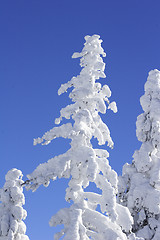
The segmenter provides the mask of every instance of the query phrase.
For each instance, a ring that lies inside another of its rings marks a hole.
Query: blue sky
[[[22,170],[25,179],[27,174],[32,172],[38,164],[46,161],[50,158],[66,151],[69,146],[68,140],[58,139],[48,146],[33,146],[33,139],[41,135],[54,126],[54,119],[59,116],[60,109],[69,103],[67,94],[58,97],[57,91],[61,84],[66,82],[74,76],[78,75],[80,71],[79,60],[71,58],[73,52],[82,50],[85,35],[99,34],[104,41],[102,45],[107,54],[104,60],[106,64],[106,72],[107,77],[103,82],[108,84],[112,92],[111,100],[116,100],[118,108],[118,113],[108,112],[103,118],[110,130],[115,146],[110,153],[110,164],[120,175],[122,167],[125,162],[131,162],[134,151],[139,148],[140,144],[136,138],[135,129],[136,118],[142,111],[139,102],[139,98],[144,92],[144,85],[149,71],[156,68],[160,70],[160,16],[159,12],[160,6],[159,0],[84,0],[79,1],[73,0],[18,0],[0,0],[0,106],[1,111],[0,118],[0,157],[1,161],[0,176],[0,188],[4,183],[4,177],[8,170],[14,167]],[[67,181],[61,180],[50,184],[48,188],[41,187],[34,193],[25,191],[26,201],[25,209],[29,212],[26,220],[28,237],[34,240],[52,239],[55,229],[48,227],[48,222],[51,216],[66,205],[64,198]]]

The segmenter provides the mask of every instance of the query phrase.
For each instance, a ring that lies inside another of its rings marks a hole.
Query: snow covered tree
[[[123,176],[119,180],[119,202],[124,205],[128,207],[131,213],[134,218],[133,230],[137,236],[142,237],[146,240],[160,240],[160,72],[156,69],[149,72],[149,76],[145,85],[145,94],[141,97],[140,102],[144,111],[145,112],[138,116],[136,124],[137,129],[136,132],[138,140],[142,142],[140,149],[134,153],[133,158],[132,164],[125,164],[123,168]]]
[[[12,169],[7,173],[5,177],[6,181],[3,188],[1,189],[0,190],[0,202],[1,200],[0,207],[0,240],[29,240],[28,236],[26,234],[25,236],[26,228],[26,227],[23,221],[26,217],[28,213],[24,210],[22,206],[24,205],[25,201],[22,184],[23,184],[22,176],[23,176],[21,171],[16,169]]]
[[[116,102],[110,103],[108,98],[111,96],[111,91],[107,85],[102,86],[97,80],[106,77],[104,73],[105,65],[101,56],[105,57],[106,55],[101,45],[102,41],[97,34],[92,36],[86,36],[84,47],[80,53],[74,53],[72,58],[81,58],[80,63],[82,69],[80,73],[77,77],[73,77],[68,83],[61,85],[58,94],[66,93],[69,88],[73,88],[69,95],[73,102],[73,104],[67,106],[60,111],[60,117],[55,120],[55,124],[60,124],[64,118],[68,119],[72,118],[71,123],[62,124],[45,133],[42,137],[34,140],[34,145],[39,144],[45,145],[50,143],[54,139],[60,137],[71,139],[71,148],[64,154],[57,156],[38,166],[28,177],[30,184],[26,187],[34,191],[42,184],[47,187],[50,181],[58,178],[70,178],[69,185],[66,191],[66,201],[71,201],[74,203],[68,208],[62,209],[54,216],[50,219],[50,225],[54,226],[61,224],[65,225],[63,230],[55,235],[55,239],[59,239],[63,236],[65,240],[86,240],[90,239],[103,240],[110,240],[127,239],[127,235],[130,231],[131,227],[133,221],[128,209],[116,203],[117,183],[117,174],[111,168],[107,159],[109,155],[108,151],[103,149],[94,149],[91,142],[91,138],[96,138],[99,145],[103,145],[107,142],[109,147],[113,148],[113,142],[110,136],[110,132],[107,126],[102,120],[99,113],[105,114],[107,109],[111,109],[113,112],[117,112]],[[102,193],[87,192],[86,189],[90,182],[95,183],[96,187],[100,189]],[[100,206],[100,211],[97,210],[97,206]]]

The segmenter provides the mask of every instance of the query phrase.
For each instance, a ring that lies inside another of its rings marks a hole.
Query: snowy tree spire
[[[23,184],[22,176],[23,176],[21,171],[16,169],[12,169],[7,173],[5,177],[6,181],[3,188],[1,189],[0,190],[0,202],[1,200],[0,207],[0,240],[29,240],[28,236],[26,234],[25,236],[26,228],[26,227],[23,221],[26,217],[28,213],[24,210],[22,206],[24,205],[25,201],[22,184]]]
[[[117,109],[115,102],[110,103],[109,99],[111,92],[107,85],[102,86],[97,80],[105,77],[104,71],[105,65],[101,56],[105,56],[104,50],[101,46],[102,41],[97,34],[92,36],[86,36],[84,47],[80,53],[73,53],[73,58],[81,57],[80,63],[82,70],[78,76],[72,78],[68,83],[61,85],[58,93],[59,95],[65,92],[70,88],[73,88],[69,96],[72,100],[73,104],[67,106],[60,111],[60,117],[55,120],[55,124],[60,124],[64,118],[68,119],[72,118],[73,124],[69,123],[63,124],[48,131],[40,138],[34,139],[34,144],[49,144],[54,138],[61,137],[71,139],[71,148],[65,153],[51,159],[46,163],[39,165],[28,177],[31,184],[27,187],[34,191],[42,184],[47,187],[51,179],[54,180],[58,177],[70,178],[69,185],[66,191],[66,201],[74,201],[70,208],[60,210],[56,215],[51,218],[50,225],[55,226],[58,224],[64,224],[64,229],[56,235],[54,239],[60,239],[63,235],[65,240],[73,240],[101,239],[110,240],[127,239],[124,232],[128,233],[131,229],[132,219],[127,208],[123,207],[116,203],[117,181],[117,175],[111,168],[107,159],[110,155],[106,150],[98,149],[94,149],[91,143],[93,137],[97,139],[100,146],[107,142],[109,147],[113,147],[113,142],[110,135],[110,132],[107,126],[102,120],[99,113],[105,114],[107,109],[111,109],[116,113]],[[93,181],[102,193],[98,194],[91,192],[86,192],[85,188]],[[101,213],[96,210],[99,204]]]
[[[156,69],[149,72],[149,76],[145,85],[145,94],[141,97],[140,102],[144,111],[145,112],[138,116],[136,124],[137,128],[136,132],[138,140],[142,142],[140,149],[134,153],[133,158],[132,164],[125,164],[123,168],[123,178],[120,178],[120,197],[122,204],[127,205],[134,217],[134,223],[133,230],[136,234],[138,236],[148,240],[153,239],[158,240],[160,235],[160,166],[160,72]],[[122,192],[127,189],[126,193]]]

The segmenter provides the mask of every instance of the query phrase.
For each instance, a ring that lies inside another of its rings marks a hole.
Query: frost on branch
[[[70,87],[71,89],[69,96],[72,100],[72,104],[67,106],[60,111],[60,116],[55,121],[56,124],[62,124],[45,133],[42,137],[34,140],[34,145],[39,144],[49,144],[54,138],[61,137],[71,139],[71,148],[64,154],[57,156],[38,166],[28,177],[31,184],[27,186],[34,191],[42,184],[47,187],[50,181],[58,178],[70,178],[69,184],[67,189],[65,198],[68,202],[72,201],[73,203],[70,208],[61,209],[50,221],[50,226],[56,226],[59,224],[64,224],[64,229],[55,235],[55,239],[59,240],[62,236],[64,240],[83,240],[87,239],[106,240],[110,240],[127,239],[126,235],[129,233],[132,223],[132,218],[128,210],[124,207],[116,203],[117,183],[117,174],[111,168],[107,159],[109,156],[108,150],[98,149],[94,149],[91,143],[91,138],[96,138],[99,145],[103,145],[107,142],[109,147],[113,148],[113,142],[110,135],[110,132],[107,126],[102,120],[99,113],[105,114],[108,108],[115,112],[117,111],[116,102],[109,103],[109,99],[111,92],[107,85],[102,86],[97,80],[100,78],[105,78],[104,70],[105,66],[101,56],[105,56],[104,50],[101,46],[102,41],[98,35],[85,36],[85,43],[81,53],[73,53],[73,58],[81,57],[80,62],[82,70],[78,76],[72,78],[67,84],[62,84],[58,92],[59,95],[66,92]],[[88,192],[86,188],[92,181],[101,193]],[[73,124],[69,123],[63,124],[64,118],[73,120]],[[99,206],[100,212],[96,211]]]
[[[140,99],[141,104],[144,111],[145,112],[138,116],[136,124],[137,128],[136,132],[138,140],[142,142],[142,144],[139,150],[135,151],[132,164],[125,164],[123,168],[123,177],[120,178],[119,187],[119,194],[120,202],[124,205],[128,207],[134,219],[133,231],[135,232],[138,237],[142,237],[147,240],[153,239],[154,240],[158,240],[160,236],[160,72],[157,70],[151,70],[149,74],[147,81],[145,85],[145,93]]]
[[[29,240],[28,236],[26,234],[25,236],[26,228],[26,227],[23,221],[26,217],[28,213],[24,210],[22,206],[24,205],[25,201],[22,184],[23,184],[22,176],[23,176],[21,171],[16,169],[12,169],[7,173],[5,177],[6,181],[3,188],[1,189],[0,190],[0,202],[1,200],[0,207],[0,240]]]

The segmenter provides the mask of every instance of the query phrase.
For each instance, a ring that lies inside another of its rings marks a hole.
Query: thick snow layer
[[[119,204],[117,204],[116,207],[116,209],[118,216],[117,222],[125,232],[129,232],[131,231],[131,227],[133,223],[133,218],[130,216],[129,209]]]

